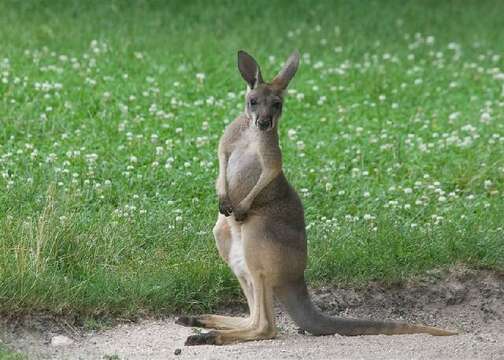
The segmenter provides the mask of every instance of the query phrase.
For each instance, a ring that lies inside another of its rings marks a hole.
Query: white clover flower
[[[206,76],[204,73],[197,73],[196,75],[196,79],[201,82],[203,82],[205,80]]]
[[[289,129],[287,133],[290,140],[296,140],[297,136],[297,131],[294,129]]]
[[[481,123],[488,124],[491,120],[491,116],[488,112],[484,112],[481,114],[480,121]]]
[[[326,102],[327,98],[327,97],[323,95],[320,97],[319,98],[317,102],[317,105],[322,105]]]
[[[332,190],[333,186],[332,183],[326,183],[325,186],[326,191],[328,191],[328,192]]]
[[[451,113],[448,118],[450,122],[452,122],[456,120],[460,117],[461,113],[459,112],[453,112],[455,113]]]

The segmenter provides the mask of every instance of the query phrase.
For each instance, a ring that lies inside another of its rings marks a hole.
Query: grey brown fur
[[[226,128],[219,144],[219,174],[216,184],[220,213],[213,231],[219,253],[228,264],[238,279],[245,295],[250,309],[250,316],[245,318],[210,315],[179,318],[177,322],[182,325],[217,329],[207,333],[190,336],[185,345],[214,344],[226,344],[236,342],[275,338],[276,330],[273,309],[273,295],[278,298],[298,326],[314,335],[340,334],[345,335],[426,333],[434,335],[451,335],[455,333],[431,327],[401,323],[336,318],[326,316],[314,307],[308,293],[304,276],[307,259],[307,247],[303,206],[297,194],[287,181],[282,170],[282,158],[277,130],[282,111],[284,93],[299,65],[299,54],[296,50],[289,58],[280,72],[270,83],[264,82],[260,69],[255,60],[243,50],[238,55],[238,69],[248,86],[245,111]]]

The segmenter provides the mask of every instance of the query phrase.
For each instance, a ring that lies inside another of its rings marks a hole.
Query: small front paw
[[[224,198],[219,198],[219,212],[227,217],[233,212],[233,208],[231,202],[228,197],[222,197]]]
[[[239,208],[234,209],[233,213],[236,221],[239,222],[244,222],[247,217],[247,212],[249,211],[243,208],[239,207]]]

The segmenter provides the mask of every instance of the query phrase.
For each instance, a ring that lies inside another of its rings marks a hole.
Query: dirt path
[[[461,331],[461,335],[450,337],[435,337],[423,335],[346,337],[337,336],[315,337],[298,333],[296,328],[279,309],[278,316],[279,337],[275,340],[216,347],[212,346],[183,347],[184,340],[194,330],[175,325],[172,318],[160,320],[145,320],[138,323],[123,324],[102,332],[77,335],[67,331],[65,335],[73,337],[73,344],[56,346],[50,344],[51,339],[60,331],[29,328],[25,326],[16,329],[4,330],[3,339],[13,347],[29,354],[29,359],[237,359],[466,359],[504,359],[504,276],[486,272],[464,272],[453,272],[439,281],[435,273],[427,280],[396,288],[383,288],[374,284],[363,290],[327,288],[314,291],[317,304],[329,313],[350,317],[385,318],[432,324]],[[180,355],[174,355],[177,349],[181,350]]]

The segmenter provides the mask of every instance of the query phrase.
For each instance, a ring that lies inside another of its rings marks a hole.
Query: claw
[[[218,345],[217,341],[217,337],[218,333],[213,331],[209,332],[190,336],[186,339],[185,346],[204,345]]]
[[[229,200],[219,200],[219,212],[227,217],[229,217],[233,210]]]

